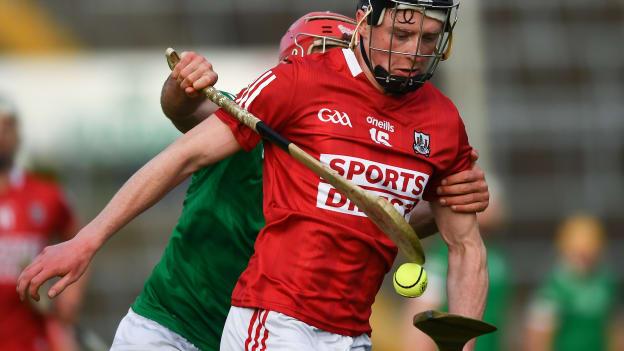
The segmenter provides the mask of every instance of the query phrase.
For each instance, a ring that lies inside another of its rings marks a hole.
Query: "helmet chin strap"
[[[394,95],[401,95],[415,91],[420,88],[429,77],[427,74],[422,74],[411,77],[404,77],[396,75],[391,75],[386,69],[379,65],[377,65],[373,68],[370,61],[363,44],[363,40],[361,36],[359,46],[364,61],[373,74],[376,81],[381,85],[385,92]]]

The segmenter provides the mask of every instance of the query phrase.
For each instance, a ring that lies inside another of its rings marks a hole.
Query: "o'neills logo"
[[[416,171],[345,155],[321,154],[320,160],[341,175],[363,188],[387,199],[404,216],[422,199],[422,195],[430,175]],[[317,197],[317,207],[332,211],[361,216],[366,216],[353,203],[324,180],[320,178]]]
[[[366,119],[367,123],[389,132],[393,132],[395,131],[395,127],[388,121],[383,121],[369,115]]]

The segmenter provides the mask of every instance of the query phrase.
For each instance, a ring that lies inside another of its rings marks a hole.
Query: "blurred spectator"
[[[18,122],[16,110],[11,103],[0,98],[0,351],[70,351],[77,350],[73,335],[72,325],[75,320],[81,293],[81,283],[75,286],[61,297],[52,305],[48,301],[39,303],[20,301],[16,292],[16,282],[19,272],[41,250],[54,239],[67,239],[75,233],[76,224],[73,215],[57,185],[37,178],[14,164],[15,157],[19,147]]]
[[[487,249],[489,280],[489,287],[483,320],[498,327],[499,331],[478,338],[474,351],[494,351],[507,350],[505,330],[510,304],[510,274],[507,260],[503,251],[496,245],[496,238],[502,227],[505,219],[503,202],[499,187],[496,182],[489,179],[490,197],[490,204],[484,212],[476,214],[482,236]],[[428,287],[426,291],[421,297],[407,300],[403,311],[404,319],[402,326],[402,351],[433,351],[437,350],[436,346],[430,338],[412,325],[412,318],[416,313],[431,309],[436,310],[448,311],[446,296],[446,275],[448,264],[448,249],[438,234],[426,248],[427,258],[425,268],[428,274]]]
[[[530,303],[528,311],[526,344],[524,349],[532,351],[571,351],[592,350],[599,351],[616,350],[612,344],[611,334],[615,315],[617,294],[615,278],[602,261],[605,238],[604,230],[601,223],[595,218],[585,215],[577,215],[566,219],[560,226],[557,235],[558,262],[534,295]]]

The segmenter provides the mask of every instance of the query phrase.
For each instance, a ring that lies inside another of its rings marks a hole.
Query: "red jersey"
[[[362,71],[352,51],[338,49],[302,58],[295,58],[270,70],[239,94],[237,102],[301,148],[365,189],[389,199],[401,213],[406,214],[421,199],[433,199],[438,182],[447,175],[469,168],[470,148],[463,123],[454,105],[429,82],[417,91],[401,96],[385,96],[371,84]],[[369,321],[372,303],[385,275],[391,267],[398,250],[393,242],[347,199],[328,184],[276,146],[265,142],[264,183],[264,212],[266,224],[255,242],[255,252],[235,288],[232,298],[232,305],[278,311],[330,332],[353,336],[371,332]],[[259,136],[220,109],[216,116],[229,125],[241,147],[250,151],[259,141]]]
[[[0,193],[0,350],[7,351],[48,350],[43,318],[28,305],[20,301],[16,291],[16,281],[21,271],[51,240],[55,234],[69,233],[74,224],[73,216],[58,187],[53,184],[16,170],[11,173],[9,187]]]

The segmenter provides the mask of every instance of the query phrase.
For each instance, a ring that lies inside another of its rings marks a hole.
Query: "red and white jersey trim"
[[[267,71],[250,86],[240,98],[235,101],[245,109],[249,109],[252,103],[256,98],[262,91],[267,86],[277,78],[271,71]]]
[[[363,72],[362,71],[361,67],[358,62],[356,57],[352,50],[347,48],[343,48],[342,51],[344,55],[347,64],[353,77],[354,77],[358,75]]]

